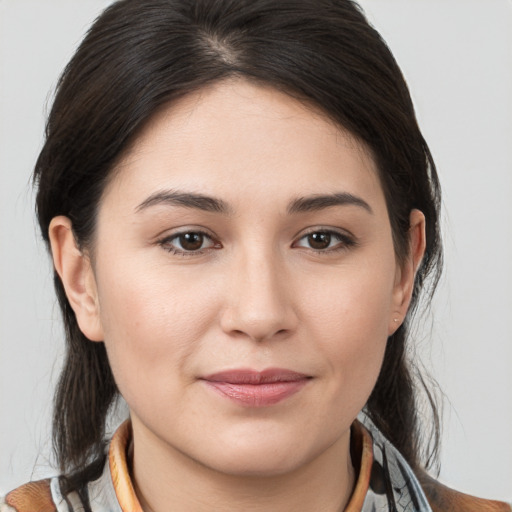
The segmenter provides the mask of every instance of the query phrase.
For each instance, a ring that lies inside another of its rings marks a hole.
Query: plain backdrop
[[[417,333],[418,347],[425,362],[447,396],[444,414],[441,479],[459,490],[486,497],[512,501],[512,91],[512,2],[508,0],[364,0],[362,4],[373,24],[380,30],[401,66],[412,91],[419,121],[437,163],[444,192],[443,218],[446,259],[445,274],[429,315]],[[61,324],[53,295],[51,266],[35,226],[30,175],[42,141],[45,116],[57,78],[93,19],[110,2],[103,0],[0,0],[0,494],[25,481],[56,473],[48,466],[50,447],[48,440],[52,389],[58,373],[62,348]]]

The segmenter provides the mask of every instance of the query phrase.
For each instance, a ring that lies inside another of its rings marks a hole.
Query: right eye
[[[214,248],[218,246],[207,233],[200,231],[192,231],[192,230],[175,234],[164,239],[159,242],[164,249],[173,254],[186,255],[202,254],[206,250]]]

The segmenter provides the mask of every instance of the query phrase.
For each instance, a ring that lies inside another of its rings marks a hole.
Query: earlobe
[[[89,257],[78,248],[73,234],[71,221],[67,217],[59,216],[52,219],[49,229],[49,235],[54,266],[63,284],[67,298],[76,316],[80,329],[86,337],[92,341],[103,341],[104,336],[100,321],[98,297],[95,278]]]
[[[397,269],[393,299],[393,309],[389,325],[389,335],[393,334],[401,324],[406,315],[412,296],[416,274],[423,258],[426,246],[425,221],[425,217],[423,213],[417,209],[413,209],[410,214],[409,229],[409,251],[404,261]]]

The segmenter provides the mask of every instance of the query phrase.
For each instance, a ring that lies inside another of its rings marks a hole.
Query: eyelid
[[[220,242],[218,242],[213,234],[203,228],[193,227],[184,227],[170,233],[168,232],[157,239],[157,244],[165,250],[173,254],[183,256],[191,256],[204,254],[207,251],[214,249],[220,248],[221,246]],[[190,233],[199,234],[213,242],[211,246],[199,249],[195,251],[188,250],[170,247],[170,243],[177,238]]]
[[[183,256],[188,256],[201,255],[210,250],[222,248],[222,244],[218,241],[216,236],[209,231],[201,227],[183,226],[170,233],[168,232],[157,240],[157,244],[172,254]],[[309,228],[296,236],[294,241],[291,246],[293,248],[300,248],[323,254],[347,249],[358,245],[358,241],[354,235],[346,230],[338,228],[322,226],[318,226]],[[210,240],[211,244],[210,246],[196,250],[188,250],[170,246],[172,241],[188,233],[192,233],[199,234]],[[324,249],[319,249],[298,245],[301,240],[314,233],[324,233],[329,234],[337,239],[340,242],[333,247],[328,247]]]
[[[296,245],[299,241],[312,234],[317,233],[326,233],[334,236],[340,241],[336,246],[324,249],[319,249],[309,248],[309,250],[319,253],[327,253],[341,250],[345,250],[358,244],[356,237],[348,231],[337,228],[321,226],[310,228],[296,237],[292,245],[294,247],[308,249],[307,247]]]

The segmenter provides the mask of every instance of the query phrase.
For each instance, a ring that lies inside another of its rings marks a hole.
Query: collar
[[[116,431],[111,441],[108,456],[108,463],[116,497],[123,512],[143,512],[137,497],[130,477],[127,459],[128,450],[132,442],[132,432],[130,420],[126,420]]]
[[[128,419],[116,431],[111,441],[108,456],[108,464],[116,497],[122,512],[144,512],[137,498],[129,472],[128,455],[132,441],[132,434],[131,423]],[[371,473],[373,462],[372,438],[369,432],[357,419],[352,426],[351,433],[351,451],[355,468],[359,472],[355,487],[345,512],[361,512],[369,489]]]

